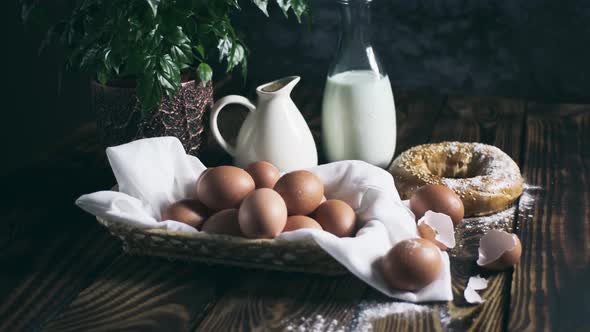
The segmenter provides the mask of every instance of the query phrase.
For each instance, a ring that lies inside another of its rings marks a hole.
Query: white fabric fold
[[[341,161],[308,169],[321,178],[325,186],[325,194],[328,199],[341,199],[350,204],[357,214],[357,221],[362,227],[354,238],[339,238],[329,233],[314,229],[302,229],[281,234],[276,241],[298,241],[311,239],[360,279],[390,297],[413,302],[438,301],[447,301],[452,299],[449,256],[446,252],[441,252],[443,268],[438,279],[420,291],[410,292],[390,289],[382,278],[378,262],[395,244],[405,239],[418,237],[414,216],[407,207],[407,202],[402,202],[396,190],[391,175],[384,170],[361,161]],[[158,228],[173,231],[198,232],[195,228],[172,220],[160,221],[161,209],[176,201],[189,196],[199,175],[206,168],[197,158],[187,155],[178,140],[172,137],[160,137],[140,140],[107,149],[107,155],[120,191],[102,191],[81,196],[76,202],[79,207],[96,216],[140,228]]]

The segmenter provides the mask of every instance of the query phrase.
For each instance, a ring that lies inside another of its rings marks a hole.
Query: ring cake
[[[394,160],[389,169],[394,178],[396,187],[402,199],[409,199],[415,190],[426,184],[442,184],[454,191],[463,201],[466,216],[478,216],[491,214],[505,209],[511,204],[522,194],[524,182],[518,166],[508,155],[498,148],[493,146],[479,143],[443,142],[439,143],[419,145],[409,149],[401,154]]]

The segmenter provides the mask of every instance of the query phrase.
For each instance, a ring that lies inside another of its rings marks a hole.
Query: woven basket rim
[[[217,242],[238,245],[252,245],[272,247],[276,246],[287,247],[314,247],[320,249],[322,248],[313,240],[291,241],[271,239],[252,239],[241,237],[227,235],[206,233],[201,231],[195,233],[191,232],[191,233],[179,231],[172,231],[164,229],[154,228],[144,228],[136,227],[110,220],[105,219],[97,216],[96,218],[98,222],[109,228],[111,225],[115,224],[132,229],[140,233],[147,233],[153,235],[172,237],[177,238],[195,240],[193,239],[209,240],[213,240]]]

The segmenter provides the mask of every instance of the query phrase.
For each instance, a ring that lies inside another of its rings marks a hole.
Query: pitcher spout
[[[263,95],[290,94],[292,90],[297,84],[300,80],[300,76],[289,76],[258,86],[256,90],[259,95]]]

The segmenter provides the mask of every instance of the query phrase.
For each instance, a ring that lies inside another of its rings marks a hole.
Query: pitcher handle
[[[234,158],[236,153],[236,148],[232,146],[224,139],[219,130],[217,120],[219,113],[226,105],[231,104],[239,104],[244,106],[251,112],[255,111],[256,107],[246,98],[242,96],[236,95],[229,95],[220,99],[213,105],[211,113],[210,122],[210,126],[214,137],[220,146],[229,154]]]

